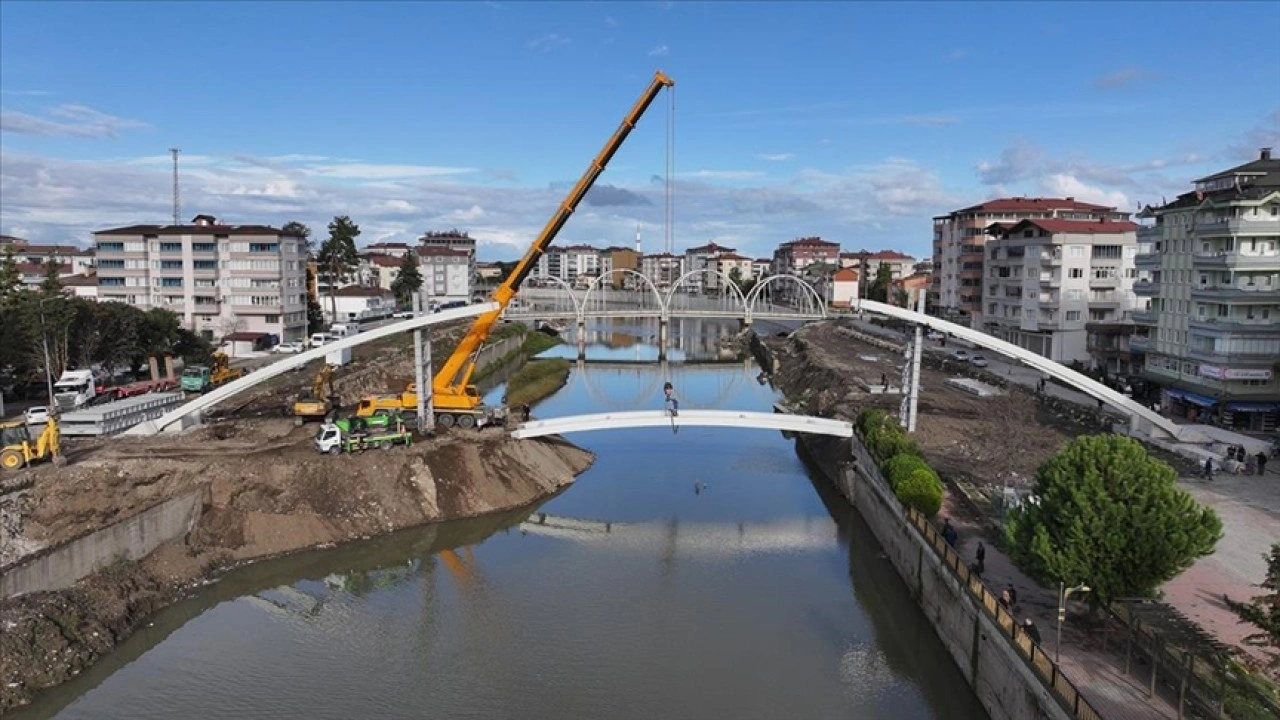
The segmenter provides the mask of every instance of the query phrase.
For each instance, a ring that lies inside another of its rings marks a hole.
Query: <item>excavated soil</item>
[[[556,493],[592,463],[592,454],[557,439],[515,441],[500,432],[453,432],[392,449],[338,456],[318,455],[311,444],[315,426],[294,427],[291,419],[228,420],[184,434],[151,438],[113,438],[109,443],[83,444],[65,468],[46,466],[32,471],[34,484],[11,503],[9,518],[20,517],[20,527],[5,526],[11,548],[15,532],[25,548],[55,545],[93,531],[192,488],[205,488],[204,510],[194,530],[185,539],[163,546],[141,563],[121,563],[64,591],[34,593],[0,603],[0,711],[28,702],[33,693],[78,674],[130,634],[145,618],[226,566],[306,548],[378,535],[418,524],[471,517],[516,508]]]
[[[1033,393],[1016,386],[1005,388],[1003,396],[977,397],[942,383],[948,377],[974,377],[1003,386],[1003,380],[958,364],[930,358],[923,362],[915,438],[929,463],[945,478],[988,490],[1002,485],[1028,487],[1037,467],[1076,435],[1098,429],[1087,425],[1087,413],[1068,417],[1037,401]],[[859,381],[878,386],[883,373],[895,387],[899,382],[902,353],[873,344],[834,322],[806,326],[786,338],[768,338],[761,340],[774,360],[774,383],[810,414],[854,420],[864,408],[878,408],[897,414],[902,396],[895,394],[873,394],[863,389]]]

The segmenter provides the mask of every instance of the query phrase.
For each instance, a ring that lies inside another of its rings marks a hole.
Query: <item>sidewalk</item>
[[[1060,668],[1105,720],[1159,720],[1178,717],[1177,708],[1159,696],[1147,698],[1144,686],[1124,675],[1123,657],[1110,652],[1104,652],[1071,621],[1078,616],[1069,612],[1063,625]],[[982,539],[986,546],[983,579],[988,588],[997,594],[1011,583],[1019,598],[1012,612],[1018,622],[1030,616],[1041,634],[1041,646],[1052,658],[1055,645],[1057,605],[1057,588],[1043,589],[1017,569],[1006,555],[983,536],[983,531],[964,510],[957,507],[953,497],[949,495],[940,517],[949,516],[958,533],[957,552],[968,562],[974,561],[977,542]],[[1073,600],[1072,607],[1078,608],[1082,606]]]

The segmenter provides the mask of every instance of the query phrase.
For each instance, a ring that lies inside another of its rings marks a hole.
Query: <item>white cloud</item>
[[[476,173],[478,169],[457,167],[359,163],[350,162],[346,163],[323,165],[307,165],[300,170],[306,174],[331,178],[377,180],[440,177]]]
[[[447,216],[449,220],[461,222],[469,222],[477,220],[485,216],[485,212],[483,208],[478,205],[473,205],[465,209],[454,210]]]
[[[660,45],[656,46],[649,50],[648,55],[651,56],[665,56],[669,53],[669,49],[667,45]]]
[[[713,170],[703,169],[695,171],[679,173],[676,176],[697,179],[726,180],[748,180],[761,178],[766,174],[762,171],[744,170]]]
[[[794,153],[767,153],[758,155],[759,158],[767,161],[778,162],[787,161],[792,159],[795,157]]]
[[[1056,173],[1040,180],[1040,186],[1044,193],[1057,197],[1073,197],[1080,201],[1099,204],[1118,208],[1122,210],[1129,209],[1131,201],[1125,193],[1115,190],[1107,190],[1099,186],[1087,184],[1071,174],[1063,173]]]
[[[970,56],[970,51],[966,49],[960,48],[951,51],[947,56],[947,61],[954,62],[964,59]]]
[[[0,131],[18,134],[44,136],[66,136],[92,138],[116,138],[121,130],[149,128],[148,124],[140,121],[110,115],[86,106],[74,104],[65,104],[46,109],[47,117],[39,117],[18,111],[0,111]]]
[[[1138,67],[1131,66],[1121,68],[1105,74],[1095,80],[1095,87],[1100,90],[1112,90],[1136,84],[1145,81],[1156,79],[1158,75],[1151,71]]]
[[[571,39],[558,33],[550,33],[528,41],[526,45],[529,49],[538,52],[547,52],[555,48],[563,45],[569,43]]]
[[[43,90],[22,90],[0,89],[0,95],[23,96],[45,96],[52,95],[52,92]]]

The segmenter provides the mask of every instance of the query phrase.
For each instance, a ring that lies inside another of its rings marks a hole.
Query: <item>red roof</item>
[[[95,272],[82,275],[75,275],[63,278],[60,278],[60,284],[65,287],[84,286],[95,286],[99,283]]]
[[[403,249],[407,250],[409,246],[407,243],[397,242],[379,242],[368,245],[366,249],[372,250],[375,249]]]
[[[734,252],[724,252],[726,253],[719,254],[716,259],[719,260],[742,261],[750,260],[750,258],[737,254]]]
[[[854,281],[858,280],[858,275],[857,271],[851,268],[843,268],[834,272],[833,279],[835,281]]]
[[[471,253],[466,250],[444,247],[428,246],[426,247],[420,247],[416,250],[420,256],[453,257],[470,257]]]
[[[782,247],[814,246],[827,247],[838,247],[838,243],[823,240],[818,237],[806,237],[804,238],[799,238],[790,242],[782,243]]]
[[[714,253],[718,251],[722,251],[731,253],[736,251],[736,249],[718,245],[714,242],[709,243],[709,244],[701,246],[689,248],[686,252],[691,253]]]
[[[379,267],[401,267],[403,260],[400,258],[382,254],[370,254],[366,259],[372,264]]]
[[[1011,198],[999,198],[956,211],[956,213],[967,213],[981,211],[1017,212],[1022,211],[1045,211],[1057,209],[1092,211],[1105,212],[1115,212],[1116,208],[1112,207],[1076,201],[1074,197],[1060,198],[1037,198],[1013,197]]]
[[[1013,233],[1026,226],[1034,226],[1053,234],[1067,233],[1080,234],[1117,234],[1136,231],[1140,225],[1126,221],[1102,221],[1055,219],[1030,219],[1024,220],[1009,228],[1007,232]]]
[[[19,272],[25,275],[36,274],[41,274],[45,272],[45,264],[41,263],[19,262],[17,265]],[[72,265],[63,263],[58,265],[59,273],[67,274],[72,272]]]

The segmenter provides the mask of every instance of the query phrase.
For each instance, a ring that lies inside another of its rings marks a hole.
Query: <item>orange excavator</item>
[[[659,70],[647,88],[545,226],[536,240],[505,280],[495,289],[489,301],[499,304],[497,309],[477,317],[469,330],[435,375],[432,382],[433,403],[437,424],[443,427],[475,427],[477,419],[485,416],[481,395],[471,381],[476,365],[476,358],[493,328],[518,291],[521,284],[537,265],[539,259],[556,237],[635,126],[663,88],[674,86],[674,81]],[[357,409],[357,416],[374,415],[379,408],[397,407],[403,411],[416,411],[417,403],[416,388],[411,383],[404,393],[397,395],[376,395],[362,399]]]

